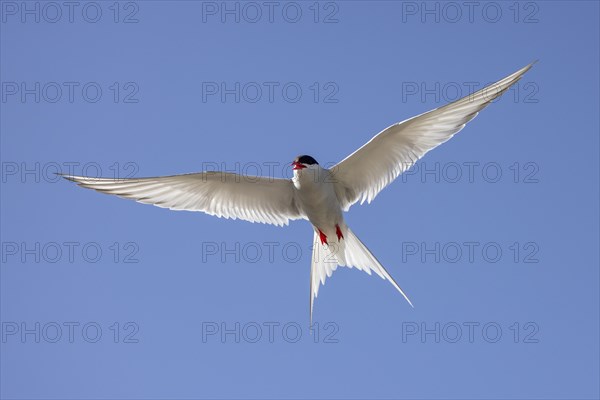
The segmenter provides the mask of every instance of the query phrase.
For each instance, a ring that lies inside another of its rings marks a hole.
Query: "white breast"
[[[303,211],[313,225],[321,229],[327,229],[334,226],[342,220],[342,210],[333,186],[333,178],[328,170],[324,169],[317,165],[313,165],[304,169],[294,171],[293,183],[298,192],[298,198]]]

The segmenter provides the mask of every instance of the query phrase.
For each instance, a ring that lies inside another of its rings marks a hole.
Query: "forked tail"
[[[373,271],[383,279],[389,280],[392,284],[403,296],[412,307],[414,307],[405,293],[377,259],[349,228],[345,227],[344,238],[337,242],[331,242],[327,245],[322,245],[318,234],[315,232],[313,239],[313,250],[311,264],[310,317],[312,324],[312,316],[314,301],[318,295],[319,288],[320,284],[325,284],[326,278],[331,276],[338,266],[356,268],[369,274]]]

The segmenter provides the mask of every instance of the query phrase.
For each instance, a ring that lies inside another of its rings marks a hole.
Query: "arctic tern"
[[[532,67],[532,63],[501,80],[454,102],[395,124],[383,130],[364,145],[330,169],[322,168],[313,157],[306,155],[299,156],[292,162],[294,178],[252,177],[213,171],[161,177],[119,179],[61,175],[83,187],[174,210],[200,211],[214,216],[282,226],[292,220],[305,219],[310,222],[314,230],[310,277],[310,318],[312,322],[313,306],[320,285],[340,266],[359,269],[369,274],[373,272],[390,282],[412,306],[408,297],[383,266],[345,223],[343,213],[356,203],[370,203],[378,193],[429,151],[448,140],[457,133],[484,108],[510,88]]]

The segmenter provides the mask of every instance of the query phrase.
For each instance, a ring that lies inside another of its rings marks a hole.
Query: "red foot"
[[[327,237],[319,228],[318,232],[319,231],[320,240],[322,245],[324,244],[328,244]]]
[[[339,226],[339,225],[336,224],[336,234],[339,242],[340,240],[340,239],[344,238],[344,237]]]

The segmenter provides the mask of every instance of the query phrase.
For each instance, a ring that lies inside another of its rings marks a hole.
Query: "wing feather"
[[[480,111],[501,95],[513,85],[532,67],[532,63],[501,80],[474,93],[447,105],[419,115],[388,127],[331,169],[337,195],[345,210],[358,201],[370,203],[380,191],[413,165],[429,151],[448,140],[465,127],[467,123],[477,116]]]
[[[262,177],[244,176],[230,173],[210,171],[206,172],[180,175],[145,178],[117,179],[62,175],[66,179],[76,182],[79,186],[133,200],[138,202],[176,210],[200,211],[219,217],[244,220],[254,222],[278,225],[287,225],[290,220],[304,218],[297,205],[292,180]]]

